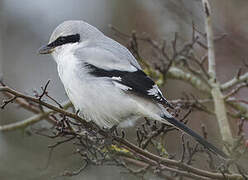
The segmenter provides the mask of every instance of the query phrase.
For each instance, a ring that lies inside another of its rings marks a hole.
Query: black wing
[[[155,100],[157,102],[168,106],[171,108],[173,108],[163,96],[157,85],[155,84],[153,80],[146,75],[142,70],[138,70],[133,72],[116,70],[107,70],[100,68],[97,67],[91,64],[86,64],[86,66],[90,71],[89,73],[97,77],[110,77],[116,82],[122,85],[124,85],[122,89],[125,90],[130,91],[138,95]]]

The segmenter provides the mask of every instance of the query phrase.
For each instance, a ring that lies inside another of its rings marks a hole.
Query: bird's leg
[[[111,128],[107,128],[103,129],[107,134],[106,139],[105,137],[105,142],[107,145],[111,145],[113,141],[113,134],[117,129],[117,125],[113,125]]]

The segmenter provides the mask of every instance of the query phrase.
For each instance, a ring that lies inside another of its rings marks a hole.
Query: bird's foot
[[[105,143],[109,145],[112,144],[113,140],[113,134],[116,130],[117,129],[117,125],[114,125],[110,128],[103,128],[103,129],[108,135],[105,139]]]

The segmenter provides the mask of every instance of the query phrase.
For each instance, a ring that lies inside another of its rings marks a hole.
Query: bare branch
[[[39,114],[33,116],[25,120],[23,120],[19,122],[13,123],[6,125],[4,125],[0,126],[0,131],[12,131],[14,130],[26,128],[26,127],[38,122],[42,120],[48,116],[52,114],[56,113],[56,111],[50,110],[43,112]],[[63,107],[64,109],[68,109],[71,105],[71,102],[67,102],[65,103],[64,103]]]
[[[228,144],[233,145],[233,140],[230,126],[228,121],[227,114],[224,101],[224,98],[220,90],[220,86],[218,82],[216,80],[216,69],[214,45],[214,37],[212,28],[211,15],[211,9],[208,0],[202,0],[205,16],[205,27],[207,35],[208,51],[208,68],[209,78],[209,83],[211,86],[211,94],[213,98],[214,101],[215,111],[221,134],[223,141],[227,142]]]
[[[232,80],[231,80],[221,85],[221,89],[224,90],[226,90],[238,84],[243,82],[247,82],[248,80],[248,73],[246,73],[244,74],[239,76],[239,77],[238,79],[236,75]]]

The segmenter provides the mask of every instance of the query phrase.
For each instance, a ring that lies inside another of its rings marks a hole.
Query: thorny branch
[[[173,115],[179,118],[179,114],[185,114],[180,120],[186,124],[191,111],[201,111],[211,115],[216,115],[219,122],[224,116],[226,121],[228,116],[238,120],[237,126],[238,132],[238,137],[235,142],[233,136],[228,127],[224,132],[222,124],[220,128],[222,136],[230,136],[230,139],[222,138],[234,146],[227,146],[227,149],[232,159],[225,162],[221,165],[219,165],[212,154],[197,144],[193,144],[183,135],[181,135],[182,154],[170,154],[165,147],[165,141],[170,132],[177,131],[174,127],[169,126],[155,122],[151,122],[147,120],[136,129],[136,141],[132,142],[127,139],[125,131],[117,128],[115,131],[102,129],[92,122],[87,122],[76,114],[66,110],[72,105],[68,102],[61,104],[48,94],[48,90],[49,80],[45,85],[40,94],[36,92],[36,97],[25,95],[7,86],[1,82],[0,87],[0,91],[8,98],[0,105],[3,109],[10,103],[18,104],[21,108],[37,114],[27,119],[16,123],[0,126],[0,131],[9,131],[27,127],[35,123],[45,119],[53,124],[53,129],[48,129],[44,132],[36,132],[49,138],[60,139],[54,144],[48,147],[52,149],[59,148],[61,144],[72,143],[76,149],[75,153],[82,157],[83,163],[82,167],[75,171],[66,171],[61,175],[66,176],[77,175],[86,168],[88,164],[100,165],[107,164],[111,164],[125,168],[128,172],[143,178],[148,171],[158,175],[167,179],[171,179],[187,177],[191,179],[209,180],[210,179],[227,179],[232,180],[243,179],[247,179],[248,174],[247,170],[240,165],[238,161],[247,154],[247,147],[244,146],[243,126],[248,119],[248,111],[244,104],[247,104],[245,100],[239,100],[234,97],[241,88],[247,88],[248,77],[247,72],[242,75],[240,69],[234,78],[227,82],[221,85],[216,79],[214,49],[213,43],[226,36],[222,35],[218,39],[213,36],[209,19],[211,15],[210,8],[207,1],[203,0],[203,4],[205,16],[207,32],[205,33],[200,32],[194,24],[192,24],[192,40],[179,48],[178,47],[180,35],[176,33],[172,42],[168,43],[164,40],[160,42],[153,39],[147,36],[141,36],[134,32],[130,35],[122,33],[116,28],[111,26],[115,33],[124,38],[129,39],[129,43],[128,47],[144,67],[146,73],[153,77],[159,85],[164,86],[166,79],[178,79],[190,84],[196,89],[209,96],[204,99],[199,99],[195,95],[187,94],[180,99],[171,102],[175,108]],[[145,43],[155,52],[156,58],[162,66],[155,63],[148,63],[139,52],[140,43]],[[194,166],[197,163],[198,155],[207,159],[207,164],[209,168],[201,169]],[[206,50],[206,55],[199,57],[194,53],[194,47],[198,45]],[[207,131],[205,125],[202,125],[202,132],[204,137],[208,139],[211,135]],[[55,105],[45,102],[45,98],[51,100]],[[214,109],[205,104],[214,104]],[[208,60],[208,70],[206,70],[205,64]],[[224,105],[232,107],[226,109]],[[129,165],[135,165],[136,169]],[[189,111],[185,113],[179,111]],[[235,166],[236,171],[233,170]]]

